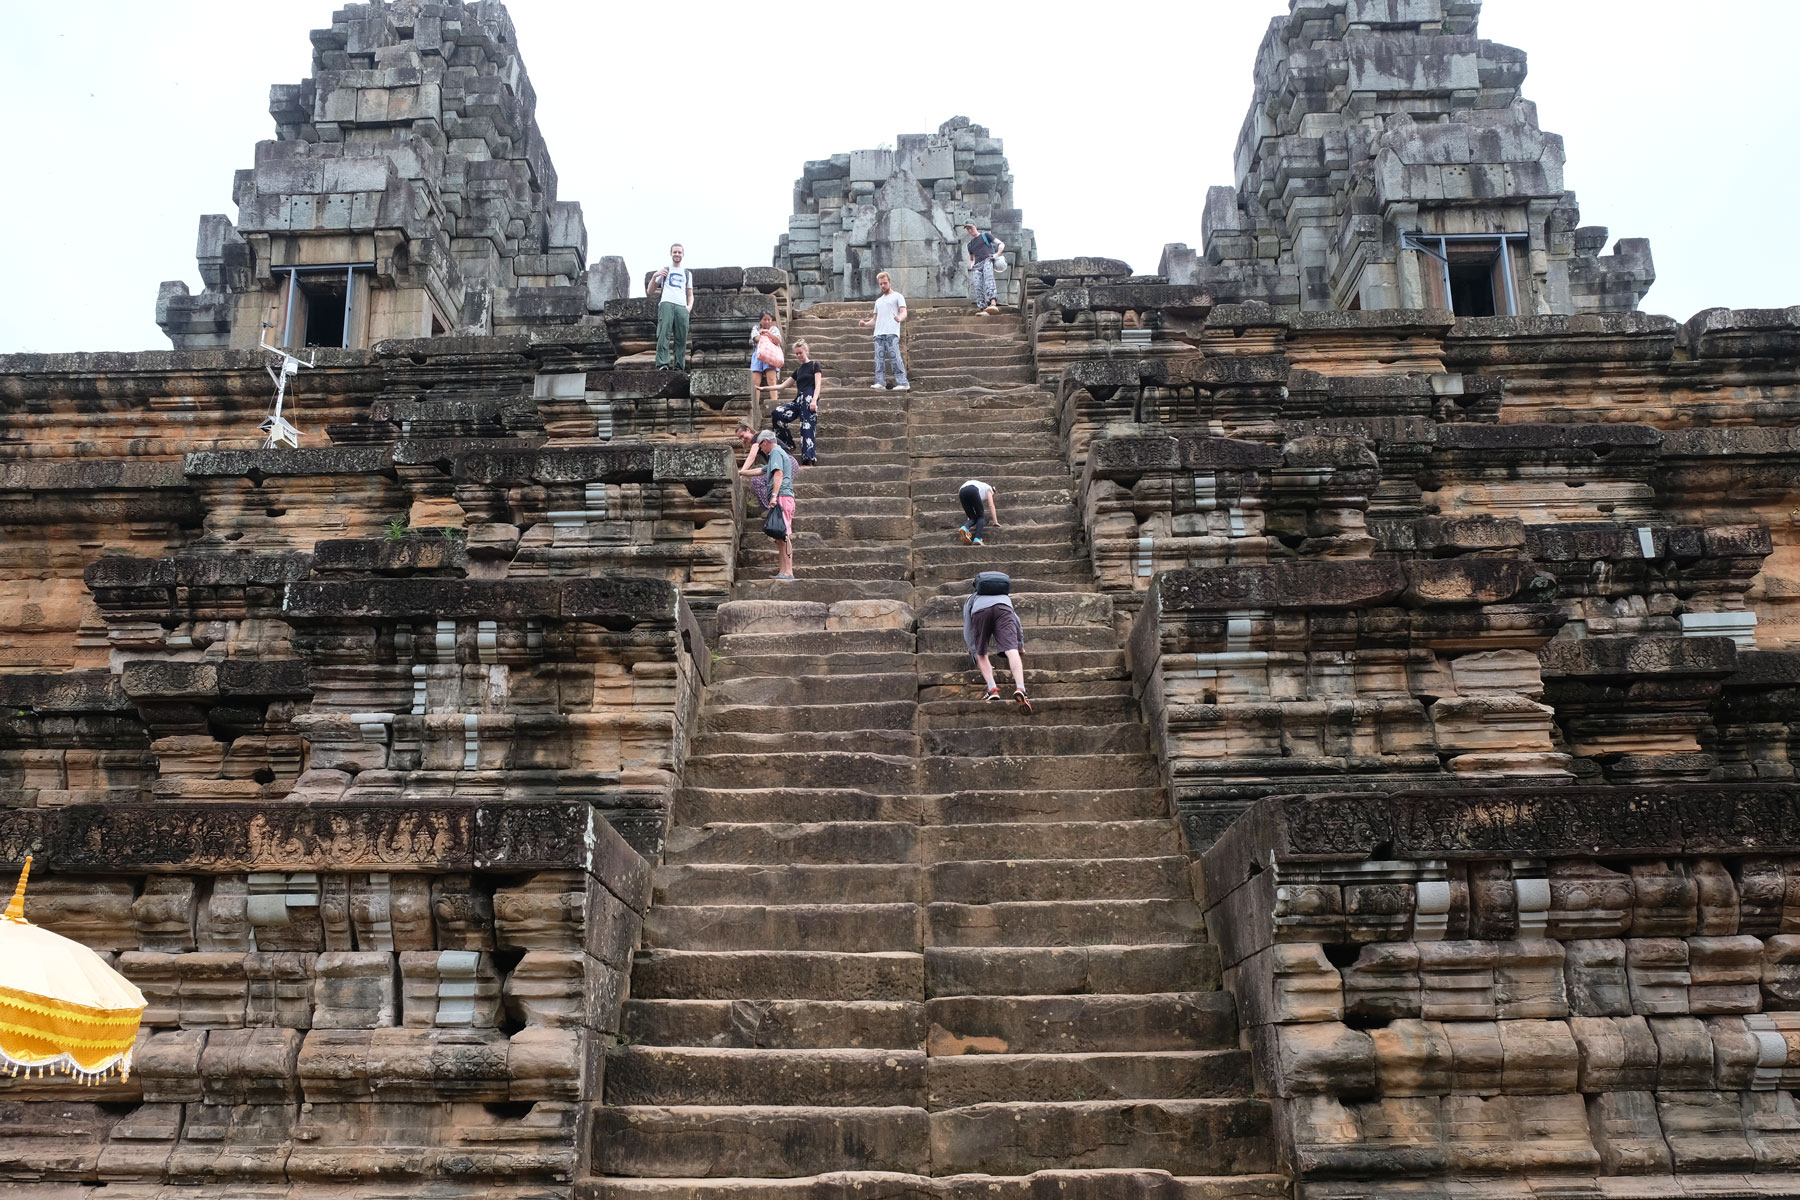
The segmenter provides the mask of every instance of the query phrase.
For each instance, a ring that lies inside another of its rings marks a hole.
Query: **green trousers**
[[[690,317],[689,311],[684,303],[663,300],[658,307],[656,365],[671,365],[678,370],[685,370],[685,364]]]

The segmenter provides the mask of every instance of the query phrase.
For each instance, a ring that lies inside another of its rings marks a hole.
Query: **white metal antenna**
[[[267,435],[264,449],[273,449],[283,446],[297,449],[299,445],[300,431],[283,416],[286,382],[303,367],[312,368],[315,362],[304,362],[280,349],[267,344],[265,332],[259,345],[279,359],[279,372],[274,365],[264,367],[276,387],[273,411],[258,427]],[[270,328],[269,322],[263,322],[264,330]]]

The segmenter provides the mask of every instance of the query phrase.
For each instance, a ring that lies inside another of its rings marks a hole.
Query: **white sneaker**
[[[890,390],[903,391],[903,392],[911,390],[909,384],[899,384],[891,387]]]

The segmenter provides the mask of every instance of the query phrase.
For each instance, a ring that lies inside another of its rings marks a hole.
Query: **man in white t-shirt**
[[[908,317],[904,295],[892,290],[891,276],[885,271],[878,274],[877,279],[881,294],[875,301],[873,317],[859,322],[862,327],[874,326],[874,388],[889,388],[888,382],[890,364],[893,379],[892,390],[909,391],[910,387],[899,350],[900,325]]]
[[[671,264],[657,272],[653,281],[661,286],[661,301],[658,306],[656,369],[684,371],[693,293],[691,269],[683,265],[685,250],[680,243],[670,247]]]

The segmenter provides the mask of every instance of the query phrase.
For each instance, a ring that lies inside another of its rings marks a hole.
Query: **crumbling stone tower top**
[[[506,7],[497,0],[347,4],[335,12],[330,28],[313,31],[312,77],[270,90],[277,137],[257,144],[254,165],[235,176],[236,224],[221,214],[201,217],[197,255],[206,290],[193,296],[181,281],[162,284],[156,318],[177,348],[254,347],[267,323],[273,344],[360,348],[383,338],[454,332],[491,333],[535,325],[579,322],[625,286],[622,262],[594,269],[601,294],[590,307],[585,228],[579,203],[558,200],[556,171],[535,118],[536,99]]]
[[[1524,52],[1477,37],[1480,0],[1291,0],[1289,15],[1273,20],[1256,57],[1254,96],[1237,144],[1236,187],[1213,187],[1206,200],[1201,253],[1178,244],[1166,248],[1162,269],[1176,283],[1203,283],[1217,300],[1252,300],[1311,309],[1448,308],[1466,317],[1634,310],[1655,278],[1648,241],[1624,238],[1604,257],[1605,227],[1582,227],[1574,193],[1564,189],[1562,140],[1539,128],[1536,107],[1520,95],[1527,65]]]
[[[963,223],[970,221],[1007,243],[1006,259],[1017,264],[1035,260],[1034,239],[1013,199],[1013,184],[1001,139],[959,115],[943,123],[935,134],[901,134],[893,147],[860,150],[806,163],[794,189],[794,211],[774,253],[774,265],[787,271],[799,303],[868,299],[879,293],[875,275],[887,270],[897,290],[914,299],[961,297],[967,295]],[[999,279],[1001,301],[1015,304],[1019,299],[1016,275]]]

